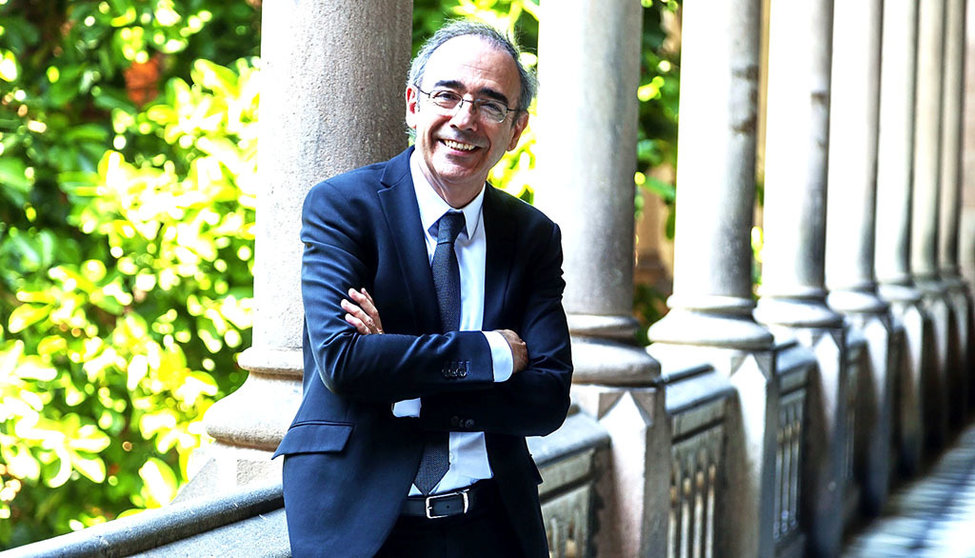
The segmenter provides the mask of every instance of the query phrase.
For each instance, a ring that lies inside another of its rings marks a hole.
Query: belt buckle
[[[469,508],[468,488],[458,492],[427,496],[425,500],[425,514],[427,519],[437,519],[446,517],[450,514],[440,515],[433,514],[433,506],[435,501],[448,498],[454,497],[458,495],[462,496],[463,505],[463,509],[462,513],[466,514]]]

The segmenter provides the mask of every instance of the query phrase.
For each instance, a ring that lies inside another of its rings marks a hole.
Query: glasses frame
[[[481,115],[481,104],[490,101],[483,99],[467,99],[460,95],[460,99],[455,107],[451,109],[442,106],[432,99],[432,95],[440,91],[448,91],[458,94],[450,89],[444,89],[427,92],[423,90],[416,83],[412,86],[420,93],[426,96],[429,101],[439,109],[446,111],[442,113],[446,116],[454,116],[463,106],[466,103],[472,106],[477,115]],[[487,120],[498,123],[503,123],[509,114],[521,112],[525,109],[510,107],[496,100],[492,100],[489,102],[496,102],[506,110],[500,119],[487,118]]]

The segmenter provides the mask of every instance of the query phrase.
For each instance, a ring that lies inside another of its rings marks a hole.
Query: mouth
[[[474,151],[477,147],[475,145],[459,141],[447,139],[440,140],[446,146],[451,149],[459,151],[468,152]]]

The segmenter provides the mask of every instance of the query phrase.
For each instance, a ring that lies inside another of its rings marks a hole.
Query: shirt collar
[[[429,232],[433,226],[447,211],[454,209],[440,197],[426,179],[419,167],[418,154],[415,150],[410,157],[410,170],[419,210],[421,222],[424,230]],[[468,238],[473,238],[478,226],[485,189],[483,185],[476,197],[465,206],[459,209],[465,215],[465,230]]]

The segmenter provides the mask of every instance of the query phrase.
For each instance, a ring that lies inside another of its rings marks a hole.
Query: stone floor
[[[872,523],[850,540],[843,558],[881,558],[885,557],[938,558],[975,558],[975,424],[960,435],[951,449],[945,452],[925,476],[898,489],[891,497],[882,517]]]

